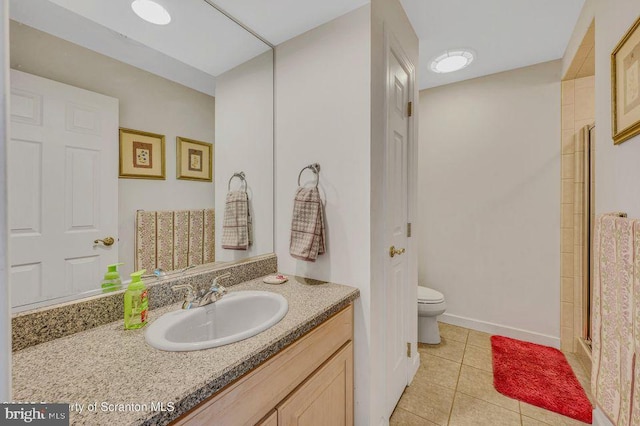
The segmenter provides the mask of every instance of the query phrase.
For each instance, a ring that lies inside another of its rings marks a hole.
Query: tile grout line
[[[434,423],[434,422],[424,417],[419,414],[415,413],[414,412],[407,409],[404,409],[400,407],[396,407],[396,409],[399,409],[422,419],[430,423]],[[394,411],[395,413],[395,410]]]
[[[460,367],[458,370],[458,376],[456,380],[456,384],[454,390],[453,398],[449,412],[448,420],[447,424],[450,425],[452,416],[453,409],[456,401],[456,395],[458,392],[458,388],[462,367],[462,365],[467,346],[468,336],[468,332],[467,334],[467,339],[465,339],[463,351],[462,358],[460,361]]]

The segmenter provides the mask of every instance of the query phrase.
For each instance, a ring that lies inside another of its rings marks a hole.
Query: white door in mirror
[[[113,98],[15,70],[11,70],[11,132],[8,153],[8,194],[12,307],[23,305],[100,288],[100,280],[108,265],[118,262],[117,230],[118,226],[118,171],[116,166],[118,151],[118,100]],[[114,237],[112,245],[107,237]]]
[[[240,291],[227,294],[221,299],[214,303],[196,309],[173,311],[162,316],[151,324],[145,333],[145,339],[148,344],[158,349],[169,351],[191,351],[212,348],[237,342],[248,338],[268,329],[278,323],[288,313],[288,302],[282,295],[264,291]]]

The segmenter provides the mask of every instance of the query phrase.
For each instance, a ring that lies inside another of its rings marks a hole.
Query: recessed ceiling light
[[[171,21],[171,17],[167,10],[161,5],[151,0],[134,0],[131,5],[134,12],[142,19],[151,23],[159,25],[166,25]]]
[[[460,70],[469,66],[474,59],[474,53],[469,50],[457,49],[455,50],[449,50],[437,57],[431,62],[430,67],[431,71],[438,73],[447,73]]]

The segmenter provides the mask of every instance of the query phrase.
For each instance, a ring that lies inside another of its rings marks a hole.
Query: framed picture
[[[119,167],[119,177],[124,178],[147,179],[165,179],[165,136],[157,134],[130,129],[120,128],[119,133],[119,144],[120,148]]]
[[[213,144],[185,138],[181,137],[177,137],[176,150],[177,148],[177,164],[176,166],[178,179],[203,181],[212,182],[213,170],[213,153],[214,149]]]
[[[613,51],[611,57],[612,101],[612,134],[615,145],[621,143],[635,136],[640,134],[640,18],[638,18]]]

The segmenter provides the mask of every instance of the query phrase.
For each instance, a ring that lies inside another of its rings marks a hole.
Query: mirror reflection
[[[10,1],[11,139],[9,146],[9,204],[12,304],[16,311],[117,290],[115,269],[124,283],[132,271],[142,269],[164,277],[201,265],[247,258],[273,251],[273,49],[204,0],[167,0],[160,2],[166,12],[141,18],[130,1],[76,0],[14,0]]]

